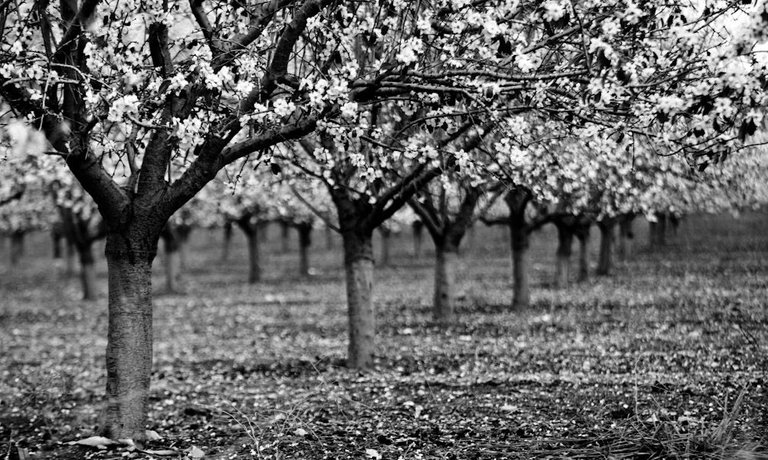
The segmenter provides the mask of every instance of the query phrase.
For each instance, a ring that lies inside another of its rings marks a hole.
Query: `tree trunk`
[[[62,247],[62,240],[65,240],[65,236],[61,228],[61,223],[53,224],[53,227],[50,232],[53,245],[53,259],[61,259],[63,254]]]
[[[513,264],[513,308],[520,309],[528,307],[530,303],[529,262],[530,233],[525,219],[525,210],[532,197],[531,193],[523,188],[516,188],[509,191],[504,198],[510,213],[508,223],[510,231],[512,260]]]
[[[330,250],[334,249],[334,234],[333,236],[334,231],[330,227],[326,225],[325,227],[326,249]]]
[[[178,236],[164,234],[162,239],[164,244],[164,259],[166,279],[166,290],[170,293],[174,293],[179,292],[181,281],[181,268],[182,264],[180,247],[181,243],[177,237]]]
[[[252,231],[246,233],[249,257],[249,283],[252,284],[259,282],[261,279],[261,273],[259,249],[259,244],[258,233],[254,226]]]
[[[391,230],[383,228],[379,228],[381,239],[381,256],[379,264],[381,266],[389,266],[390,262]]]
[[[296,227],[299,234],[299,253],[300,263],[299,270],[301,276],[308,277],[310,276],[309,249],[311,245],[311,236],[313,228],[311,224],[300,224]]]
[[[285,253],[289,252],[290,240],[290,225],[285,221],[280,220],[281,234],[281,253]]]
[[[581,283],[589,281],[589,256],[588,252],[589,246],[589,227],[587,226],[584,230],[577,232],[576,235],[579,241],[579,272],[578,281]]]
[[[360,369],[372,367],[375,344],[375,312],[372,294],[373,286],[374,260],[373,256],[372,237],[371,233],[362,233],[347,229],[342,235],[344,243],[344,256],[348,309],[349,331],[348,367]]]
[[[17,266],[21,259],[24,253],[24,247],[25,231],[13,231],[10,236],[10,260],[11,266]]]
[[[600,230],[601,237],[597,271],[596,270],[597,275],[605,276],[610,274],[612,267],[612,249],[614,241],[614,235],[615,219],[611,218],[607,218],[597,223]]]
[[[124,235],[111,233],[107,235],[106,252],[108,267],[109,315],[106,360],[107,375],[104,435],[113,439],[143,439],[149,401],[149,390],[152,361],[152,323],[151,270],[156,251],[158,237],[147,237],[143,235]]]
[[[667,213],[658,213],[657,216],[658,221],[657,230],[658,233],[657,238],[658,246],[662,247],[666,246],[666,241],[667,219]]]
[[[177,226],[178,242],[178,246],[179,262],[180,272],[187,268],[188,264],[188,244],[193,228],[191,225],[186,224],[182,224]]]
[[[649,247],[652,251],[658,249],[658,222],[649,222],[648,239]]]
[[[221,260],[224,262],[228,261],[230,252],[232,233],[232,225],[233,225],[231,221],[227,221],[224,225],[223,230],[223,242]]]
[[[69,239],[65,237],[65,255],[66,261],[65,276],[69,277],[73,276],[75,269],[75,248],[73,242]]]
[[[414,245],[413,250],[413,256],[417,258],[421,258],[422,249],[423,233],[424,223],[420,220],[414,220],[412,224],[413,241]]]
[[[625,261],[630,257],[631,249],[630,243],[633,238],[632,223],[634,216],[630,215],[625,215],[620,217],[618,223],[619,231],[619,235],[617,248],[617,252],[620,260]]]
[[[558,289],[564,289],[568,287],[570,271],[570,259],[572,252],[573,232],[568,226],[561,224],[557,224],[558,240],[558,246],[556,254],[556,264],[555,287]]]
[[[96,297],[95,286],[96,288],[95,265],[95,261],[93,252],[92,241],[86,241],[78,247],[78,253],[80,261],[80,277],[83,296],[83,300],[94,300]]]
[[[436,322],[443,324],[449,323],[453,320],[456,300],[455,285],[456,287],[456,272],[458,261],[458,253],[457,248],[448,244],[436,244],[436,250],[434,291],[433,304],[433,316]]]

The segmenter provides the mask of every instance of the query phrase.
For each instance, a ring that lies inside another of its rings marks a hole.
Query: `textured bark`
[[[25,232],[21,231],[13,231],[10,236],[10,262],[11,266],[17,266],[21,259],[24,253],[24,249]]]
[[[381,247],[379,263],[380,266],[390,266],[391,231],[390,230],[382,227],[379,230],[381,237]]]
[[[311,237],[313,228],[311,224],[303,223],[297,224],[297,229],[299,236],[299,269],[300,275],[306,277],[310,276],[309,250],[312,242]]]
[[[572,246],[574,234],[571,228],[566,225],[556,223],[558,235],[558,245],[556,255],[555,287],[559,289],[564,289],[568,287],[570,272],[570,260],[572,252]]]
[[[436,247],[435,274],[433,301],[433,316],[435,320],[440,323],[448,323],[452,321],[455,313],[456,295],[456,273],[458,261],[458,253],[456,247],[448,244],[442,244]]]
[[[598,227],[600,231],[601,238],[600,241],[600,248],[596,273],[602,276],[609,275],[612,269],[612,253],[614,241],[614,235],[615,219],[609,218],[598,222]]]
[[[375,312],[372,294],[373,286],[373,273],[374,267],[372,241],[372,234],[345,230],[342,235],[344,242],[344,256],[348,309],[349,331],[348,365],[350,368],[363,369],[372,367],[375,344]]]
[[[417,258],[421,257],[422,252],[423,232],[424,225],[422,221],[416,220],[412,223],[413,245],[413,256]]]
[[[107,237],[106,250],[109,278],[109,310],[108,341],[106,355],[107,378],[104,435],[114,439],[143,439],[148,406],[152,356],[152,322],[151,269],[157,246],[157,238],[139,234],[120,234],[110,233]]]
[[[83,244],[78,247],[78,254],[80,262],[80,278],[83,296],[83,300],[92,300],[96,298],[96,290],[95,261],[93,251],[92,242],[89,241]]]

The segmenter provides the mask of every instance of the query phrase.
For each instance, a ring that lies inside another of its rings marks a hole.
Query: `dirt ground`
[[[410,234],[395,237],[390,267],[377,267],[375,292],[379,328],[376,370],[363,373],[345,369],[346,319],[339,239],[329,247],[322,232],[316,232],[312,258],[315,275],[309,280],[299,277],[297,252],[280,253],[279,228],[271,228],[264,249],[264,282],[248,286],[244,240],[235,239],[230,261],[221,261],[221,231],[196,230],[186,263],[183,294],[163,293],[161,261],[156,261],[155,348],[149,428],[162,438],[135,448],[100,449],[66,444],[96,434],[105,384],[106,308],[106,265],[99,260],[100,296],[95,302],[82,302],[76,277],[66,277],[63,261],[53,261],[47,235],[32,235],[20,267],[7,266],[7,247],[0,256],[0,459],[159,458],[200,458],[310,459],[367,458],[397,459],[662,458],[768,458],[768,214],[754,213],[735,220],[729,216],[687,218],[662,251],[647,251],[646,224],[638,222],[630,260],[616,262],[614,274],[563,290],[552,289],[556,238],[550,227],[534,236],[532,306],[524,311],[512,311],[509,252],[505,229],[478,227],[465,243],[460,274],[460,305],[455,325],[441,329],[430,321],[432,257],[427,240],[423,257],[413,257]]]

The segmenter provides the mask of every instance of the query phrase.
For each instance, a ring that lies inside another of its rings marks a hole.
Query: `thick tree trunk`
[[[381,239],[381,250],[380,252],[381,256],[379,262],[379,266],[389,266],[390,264],[391,230],[383,228],[379,228]]]
[[[558,246],[556,254],[556,262],[555,287],[558,289],[564,289],[568,287],[570,272],[570,260],[572,252],[573,232],[567,225],[557,224],[558,240]]]
[[[224,262],[228,261],[229,257],[231,244],[232,234],[232,227],[233,225],[231,221],[227,221],[224,225],[223,230],[223,241],[221,259]]]
[[[374,263],[372,241],[372,235],[348,230],[342,234],[344,242],[344,256],[348,309],[349,333],[348,366],[352,368],[363,369],[372,367],[375,344],[375,312],[372,294],[373,284]]]
[[[309,249],[311,245],[311,236],[313,228],[311,224],[300,224],[296,226],[299,236],[299,271],[301,276],[309,277],[310,275]]]
[[[433,316],[435,321],[442,324],[449,323],[453,320],[456,301],[455,285],[456,287],[456,273],[458,261],[458,252],[456,247],[448,244],[437,244],[436,249],[434,290],[433,303]]]
[[[104,435],[114,439],[143,439],[145,427],[149,401],[149,390],[152,361],[152,314],[151,277],[152,261],[156,252],[158,238],[141,235],[125,235],[109,233],[107,237],[106,250],[108,269],[109,308],[108,339],[106,358],[107,378]]]
[[[11,266],[17,266],[21,259],[24,253],[24,248],[25,232],[21,231],[13,231],[10,236],[10,262]]]
[[[414,242],[413,251],[413,256],[417,258],[421,258],[422,249],[423,235],[424,223],[420,220],[415,220],[412,224],[413,244]]]
[[[598,222],[598,227],[601,235],[599,256],[598,261],[598,266],[596,271],[597,275],[605,276],[610,274],[612,267],[612,250],[614,242],[614,235],[615,219],[611,218],[608,218]]]
[[[96,298],[96,290],[95,261],[93,252],[92,241],[86,241],[78,247],[78,253],[80,261],[80,277],[83,296],[83,300],[92,300]]]

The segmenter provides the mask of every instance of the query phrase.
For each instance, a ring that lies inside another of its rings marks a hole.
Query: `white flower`
[[[423,43],[420,39],[412,37],[405,42],[402,47],[399,53],[397,54],[396,59],[404,64],[410,64],[418,60],[418,56],[423,50]]]
[[[348,119],[352,119],[356,118],[358,111],[358,103],[349,101],[345,103],[341,108],[341,113],[344,118]]]
[[[273,110],[278,116],[283,117],[287,116],[293,113],[295,109],[295,104],[292,102],[285,99],[279,99],[274,102]]]

